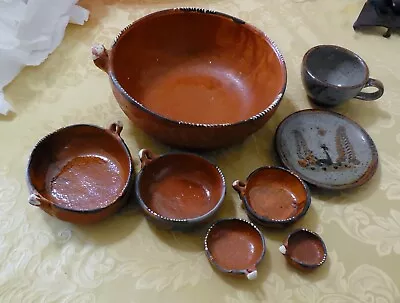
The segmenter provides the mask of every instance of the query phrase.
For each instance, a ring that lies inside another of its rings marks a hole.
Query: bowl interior
[[[216,264],[226,270],[244,270],[252,268],[259,262],[263,255],[263,240],[257,230],[248,223],[238,220],[224,220],[216,224],[209,233],[207,239],[207,246],[210,254]]]
[[[249,205],[257,215],[274,220],[286,220],[298,216],[305,208],[308,197],[307,192],[300,180],[290,173],[282,169],[276,168],[265,168],[257,171],[251,175],[246,186],[246,199]]]
[[[338,47],[330,46],[321,46],[315,48],[308,53],[305,62],[306,67],[311,74],[320,81],[336,86],[352,86],[359,85],[365,82],[368,71],[364,62],[357,56],[350,51]]]
[[[322,241],[319,237],[312,233],[304,230],[300,230],[292,234],[289,239],[287,247],[287,254],[295,261],[304,265],[314,266],[320,264],[324,261],[326,252],[324,245]]]
[[[214,209],[223,197],[225,192],[224,180],[215,166],[203,158],[190,154],[169,154],[161,157],[154,160],[144,168],[139,180],[138,193],[144,204],[151,210],[161,216],[171,219],[191,219],[199,217],[208,213]]]
[[[168,10],[149,15],[135,22],[127,31],[122,34],[112,51],[111,69],[117,80],[130,96],[153,112],[175,121],[210,124],[232,123],[248,119],[268,108],[284,89],[286,82],[286,69],[270,42],[259,32],[249,25],[236,23],[227,17],[216,14],[195,12],[186,12],[179,10]]]
[[[129,155],[122,143],[117,137],[103,129],[92,126],[84,125],[64,128],[46,137],[36,146],[31,155],[31,159],[28,170],[28,176],[32,185],[40,194],[60,207],[75,210],[91,210],[103,208],[114,202],[123,192],[129,180],[131,163]]]

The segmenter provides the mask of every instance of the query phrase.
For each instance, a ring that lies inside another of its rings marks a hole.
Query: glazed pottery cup
[[[284,60],[276,45],[262,32],[244,21],[226,14],[198,8],[178,8],[159,11],[140,18],[125,28],[117,37],[111,48],[107,49],[102,44],[97,44],[92,47],[93,63],[107,74],[115,97],[120,107],[133,123],[149,135],[166,144],[181,148],[195,150],[209,150],[239,143],[262,127],[273,115],[280,103],[286,87],[287,74]]]
[[[197,155],[189,153],[170,153],[159,156],[155,155],[146,149],[142,149],[139,153],[141,165],[141,170],[136,179],[136,184],[135,188],[138,201],[147,218],[161,228],[166,229],[185,231],[191,230],[210,221],[214,217],[221,206],[225,196],[226,186],[224,176],[219,168],[207,160]]]
[[[369,70],[367,65],[361,57],[349,50],[335,45],[320,45],[312,48],[305,54],[303,58],[301,71],[302,81],[308,96],[317,104],[323,106],[335,106],[340,104],[353,98],[366,101],[373,101],[378,99],[384,94],[384,87],[381,81],[369,77]],[[377,91],[371,92],[362,92],[363,89],[368,87],[375,87]]]
[[[129,150],[120,136],[122,129],[122,124],[118,122],[113,124],[107,129],[85,124],[73,125],[62,128],[46,136],[36,145],[31,153],[27,169],[27,181],[30,192],[29,203],[40,208],[47,213],[64,221],[79,224],[88,224],[100,221],[112,215],[125,205],[128,200],[134,175],[133,162]]]
[[[304,228],[293,230],[284,241],[284,242],[279,248],[280,252],[284,255],[289,263],[296,268],[303,270],[309,271],[319,267],[324,264],[327,258],[327,249],[325,244],[321,237],[316,233]]]
[[[237,192],[250,219],[256,223],[266,227],[283,228],[294,223],[304,216],[308,210],[311,203],[311,195],[307,185],[296,175],[292,172],[280,167],[266,166],[258,169],[251,173],[245,182],[238,180],[234,181],[232,186]]]
[[[257,265],[261,262],[264,257],[266,250],[265,240],[263,235],[255,225],[245,220],[236,218],[223,219],[216,222],[209,228],[204,241],[206,255],[209,261],[215,268],[223,273],[230,274],[237,277],[246,276],[248,280],[253,280],[257,278]]]

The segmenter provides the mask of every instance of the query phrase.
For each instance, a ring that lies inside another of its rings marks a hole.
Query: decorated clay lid
[[[316,186],[329,189],[344,189],[357,187],[369,181],[376,171],[378,163],[378,153],[375,145],[368,133],[355,122],[340,114],[324,110],[300,110],[284,119],[278,127],[275,138],[276,150],[282,162],[286,167],[295,172],[305,181]]]
[[[327,255],[327,251],[326,246],[324,242],[320,236],[314,232],[303,228],[304,229],[298,229],[292,232],[286,239],[279,249],[282,254],[285,255],[290,264],[291,264],[298,268],[305,269],[313,269],[322,265],[326,261]]]
[[[263,258],[266,250],[264,237],[258,228],[253,224],[245,220],[236,218],[224,219],[215,222],[209,229],[205,238],[205,251],[210,263],[222,272],[235,275],[244,275],[250,280],[257,278],[257,271],[256,267]]]

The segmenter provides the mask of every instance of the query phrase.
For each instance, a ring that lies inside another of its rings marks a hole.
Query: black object
[[[363,28],[372,27],[383,27],[388,28],[386,32],[383,36],[387,38],[391,36],[392,30],[400,29],[400,0],[368,0],[364,5],[363,9],[362,9],[358,18],[354,24],[352,28],[356,31],[362,30]]]

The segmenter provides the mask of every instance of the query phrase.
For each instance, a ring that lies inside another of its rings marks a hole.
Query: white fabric
[[[24,66],[33,66],[40,65],[60,44],[64,36],[66,26],[70,23],[82,25],[88,20],[89,12],[76,4],[78,0],[0,0],[0,114],[6,115],[12,108],[4,97],[3,88],[15,78]]]

